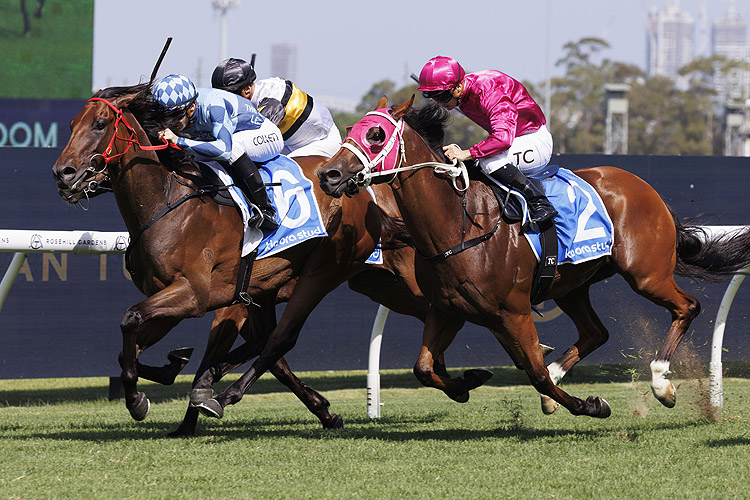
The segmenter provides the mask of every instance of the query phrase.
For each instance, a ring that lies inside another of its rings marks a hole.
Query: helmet
[[[229,58],[220,62],[215,69],[212,75],[211,81],[214,88],[225,90],[230,92],[237,93],[244,87],[252,84],[256,78],[256,74],[251,64],[241,59]]]
[[[169,108],[185,107],[191,104],[197,97],[197,91],[195,86],[191,80],[185,76],[178,74],[170,74],[159,81],[153,88],[153,98],[162,105]]]
[[[459,83],[464,76],[465,72],[461,65],[455,60],[451,58],[443,56],[438,56],[431,59],[425,64],[420,73],[418,90],[426,92],[431,92],[449,90]]]

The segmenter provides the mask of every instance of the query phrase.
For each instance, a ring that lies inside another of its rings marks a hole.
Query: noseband
[[[404,123],[403,117],[397,121],[386,111],[376,110],[367,113],[364,118],[354,125],[345,142],[341,146],[354,154],[363,166],[363,169],[356,173],[351,180],[358,188],[364,188],[371,184],[373,178],[381,176],[392,175],[391,182],[395,179],[398,173],[428,167],[432,167],[437,174],[445,174],[451,177],[455,189],[460,192],[464,192],[469,187],[469,179],[467,170],[463,163],[454,160],[451,164],[436,162],[426,162],[408,166],[401,166],[406,160],[403,137]],[[373,124],[379,126],[386,134],[390,134],[386,143],[380,151],[375,153],[372,146],[368,147],[365,137],[368,128]],[[457,177],[463,177],[463,187],[459,187],[457,183]],[[393,150],[398,144],[398,151]]]

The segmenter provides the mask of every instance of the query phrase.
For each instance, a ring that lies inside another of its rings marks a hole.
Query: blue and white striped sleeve
[[[180,137],[177,142],[177,145],[189,149],[203,159],[229,162],[232,150],[232,134],[235,127],[227,110],[223,107],[219,105],[211,105],[209,108],[209,116],[212,123],[212,134],[216,138],[211,141],[200,141]]]

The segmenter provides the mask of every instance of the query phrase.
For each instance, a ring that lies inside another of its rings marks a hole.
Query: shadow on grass
[[[85,387],[38,389],[0,390],[0,406],[29,406],[73,402],[99,401],[108,397],[109,393],[108,379],[103,379],[100,385],[95,384]],[[650,370],[647,364],[603,364],[599,365],[578,365],[565,375],[565,384],[578,383],[627,383],[632,381],[634,369],[642,379],[650,379]],[[366,372],[307,372],[298,374],[301,380],[315,390],[323,394],[328,391],[366,388]],[[151,401],[156,403],[176,399],[188,399],[191,389],[191,381],[179,381],[169,387],[147,382],[139,384],[139,390],[145,392]],[[508,366],[490,368],[495,374],[485,385],[494,387],[529,385],[528,376],[521,370]],[[389,370],[381,372],[380,385],[382,389],[397,388],[414,389],[422,387],[410,370]],[[271,377],[263,377],[254,384],[248,393],[263,394],[286,392],[287,388]],[[724,362],[724,377],[750,378],[750,362],[736,361]],[[238,373],[233,375],[215,385],[215,392],[219,393],[238,377]],[[452,376],[461,376],[463,368],[449,370]]]
[[[733,446],[745,446],[750,445],[750,438],[743,436],[737,436],[739,437],[714,440],[706,440],[706,446],[710,448],[719,448]]]
[[[89,442],[110,442],[140,440],[145,441],[178,439],[202,441],[209,439],[213,442],[230,442],[236,440],[261,440],[291,438],[321,440],[353,440],[372,439],[397,442],[427,441],[461,442],[469,440],[498,439],[502,440],[531,441],[542,439],[575,438],[576,440],[614,437],[620,431],[611,427],[583,430],[576,428],[539,429],[506,425],[493,429],[439,428],[414,428],[414,424],[433,423],[442,420],[443,416],[436,414],[410,420],[398,419],[392,423],[353,419],[345,429],[329,430],[321,428],[311,428],[309,419],[254,420],[220,423],[202,421],[196,435],[191,437],[169,438],[168,433],[174,430],[177,424],[161,422],[148,424],[137,423],[99,425],[93,426],[81,425],[73,429],[47,433],[32,432],[23,433],[19,426],[0,425],[0,431],[13,431],[15,439],[36,439]],[[704,419],[694,421],[662,424],[651,430],[685,430],[710,425]],[[747,438],[733,439],[707,443],[708,447],[749,444]]]

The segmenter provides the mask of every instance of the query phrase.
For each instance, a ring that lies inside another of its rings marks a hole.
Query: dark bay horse
[[[237,209],[215,203],[206,195],[195,195],[200,173],[184,151],[154,147],[156,131],[172,125],[177,116],[154,115],[148,84],[105,89],[92,98],[71,122],[71,138],[52,169],[62,198],[73,205],[85,197],[112,190],[132,240],[129,257],[134,283],[148,298],[128,308],[122,320],[123,348],[121,355],[122,376],[127,408],[136,421],[147,417],[149,401],[136,387],[139,374],[168,384],[187,361],[174,360],[165,370],[140,365],[138,354],[161,339],[184,318],[199,317],[212,310],[217,310],[205,355],[197,374],[191,399],[194,405],[210,394],[210,385],[226,373],[208,369],[230,349],[238,331],[247,339],[241,354],[252,357],[262,352],[271,331],[298,334],[307,316],[326,294],[350,278],[354,289],[369,295],[395,311],[425,319],[427,304],[413,278],[413,250],[406,248],[387,253],[385,265],[374,269],[364,263],[381,237],[387,238],[382,222],[389,220],[370,199],[335,201],[316,188],[316,196],[329,237],[310,240],[254,264],[248,292],[259,307],[230,306],[235,295],[243,227]],[[305,403],[327,428],[342,425],[340,416],[328,413],[328,401],[301,383],[291,372],[281,355],[269,361],[269,369]],[[193,434],[198,411],[191,407],[176,434]],[[309,178],[325,157],[310,157],[296,159]],[[169,205],[176,207],[155,222],[136,239],[132,236]],[[289,302],[277,325],[274,306],[277,301]],[[364,282],[355,278],[360,273],[368,277]],[[192,196],[181,204],[177,203],[183,196]],[[389,210],[397,210],[392,198]]]
[[[592,308],[589,295],[590,285],[619,273],[637,293],[668,310],[673,318],[668,336],[651,365],[653,395],[667,407],[675,405],[675,388],[666,377],[671,357],[687,329],[700,310],[699,302],[677,286],[673,274],[708,279],[738,271],[750,263],[750,231],[720,239],[699,238],[700,228],[681,224],[653,188],[636,176],[611,166],[579,170],[575,173],[593,186],[601,197],[614,225],[612,255],[574,265],[558,265],[554,283],[546,299],[552,299],[575,322],[580,339],[548,368],[544,364],[533,321],[530,296],[536,260],[517,223],[506,223],[491,189],[479,182],[472,182],[463,196],[464,183],[428,168],[446,163],[441,150],[446,112],[432,107],[410,112],[414,98],[390,110],[381,109],[360,120],[364,146],[356,146],[350,136],[342,149],[317,171],[322,189],[332,196],[353,195],[368,181],[373,165],[363,147],[387,157],[387,147],[397,151],[392,162],[380,167],[396,171],[377,180],[388,180],[419,255],[435,257],[465,240],[485,235],[499,222],[498,230],[483,243],[445,258],[429,261],[421,257],[416,260],[417,281],[431,304],[425,325],[422,350],[414,369],[421,383],[443,390],[448,396],[464,389],[459,383],[434,371],[434,358],[448,346],[465,320],[489,328],[517,365],[525,369],[533,386],[543,395],[543,410],[550,414],[560,403],[575,415],[607,417],[612,413],[607,402],[596,396],[584,401],[568,394],[555,385],[569,369],[588,354],[608,340],[608,332]],[[388,102],[382,99],[377,108],[386,108]],[[461,176],[459,168],[451,176]]]

